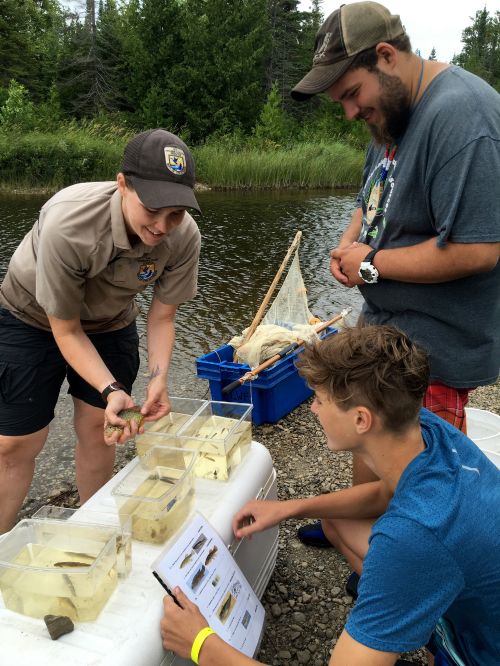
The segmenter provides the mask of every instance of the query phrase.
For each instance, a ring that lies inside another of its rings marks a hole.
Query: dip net
[[[300,340],[307,341],[319,338],[313,327],[321,320],[314,317],[308,306],[307,291],[302,277],[297,246],[286,276],[277,294],[262,321],[250,338],[244,342],[248,328],[244,330],[240,336],[236,336],[228,342],[235,348],[236,362],[245,363],[253,368],[281,351],[288,345]]]

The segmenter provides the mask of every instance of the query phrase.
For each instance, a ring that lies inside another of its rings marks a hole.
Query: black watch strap
[[[371,250],[369,253],[368,253],[363,261],[365,262],[372,263],[374,257],[379,250],[379,248]]]
[[[115,391],[119,391],[123,390],[123,391],[127,392],[127,390],[125,386],[119,382],[116,381],[111,383],[107,386],[104,389],[101,393],[101,396],[104,402],[107,402],[107,398],[109,394]]]

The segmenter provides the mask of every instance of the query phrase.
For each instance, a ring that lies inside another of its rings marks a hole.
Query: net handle
[[[286,267],[292,255],[297,249],[301,239],[302,231],[299,230],[296,234],[294,239],[287,252],[285,257],[276,274],[246,334],[240,346],[244,345],[250,339],[263,318],[265,310],[274,292],[282,274]],[[237,362],[238,349],[236,349],[234,353],[234,362]]]

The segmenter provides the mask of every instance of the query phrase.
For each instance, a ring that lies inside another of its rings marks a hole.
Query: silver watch
[[[358,272],[359,277],[367,284],[374,284],[378,282],[380,275],[378,270],[372,263],[373,258],[378,251],[378,249],[370,251],[365,258],[361,263]]]

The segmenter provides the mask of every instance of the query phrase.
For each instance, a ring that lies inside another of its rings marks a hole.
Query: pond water
[[[177,338],[170,378],[171,395],[202,395],[206,389],[206,382],[195,379],[195,358],[219,347],[250,324],[297,231],[302,230],[303,234],[300,249],[300,258],[303,277],[308,290],[309,310],[322,319],[329,319],[349,305],[359,311],[361,300],[358,290],[346,289],[337,284],[330,275],[328,253],[335,246],[354,209],[356,195],[351,192],[282,191],[278,192],[204,192],[197,195],[204,214],[197,219],[202,235],[202,249],[199,280],[199,293],[195,299],[181,307],[178,315]],[[2,194],[0,200],[0,280],[5,273],[11,255],[26,232],[30,229],[47,197]],[[141,297],[145,316],[150,293]],[[142,359],[146,358],[144,339],[140,341]],[[144,332],[144,319],[142,315],[138,323],[140,331]],[[141,400],[139,380],[136,398]]]

